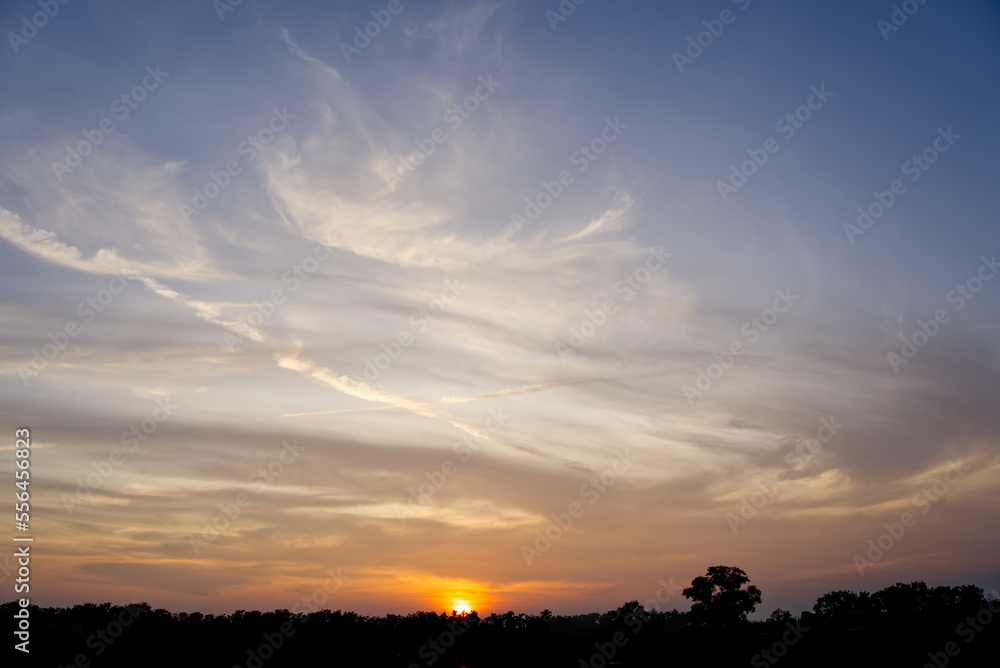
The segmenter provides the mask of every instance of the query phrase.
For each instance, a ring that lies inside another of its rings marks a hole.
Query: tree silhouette
[[[756,586],[750,585],[744,588],[749,581],[747,574],[740,568],[726,566],[714,566],[708,568],[706,576],[698,576],[692,581],[691,586],[682,591],[683,596],[694,601],[691,611],[693,617],[705,623],[727,625],[745,622],[748,614],[753,612],[762,599],[761,592]]]
[[[778,608],[773,611],[768,619],[768,622],[780,624],[783,624],[794,618],[791,612],[780,608]]]
[[[481,619],[476,613],[452,616],[443,612],[422,611],[380,617],[329,609],[306,612],[240,610],[230,614],[173,613],[144,604],[125,606],[89,603],[69,608],[28,607],[32,626],[44,641],[31,647],[32,665],[86,665],[83,660],[99,658],[99,668],[176,668],[198,655],[197,665],[242,666],[276,668],[328,665],[334,655],[338,665],[393,668],[405,665],[490,668],[528,668],[577,665],[692,665],[796,667],[942,665],[960,648],[959,666],[995,666],[1000,644],[1000,622],[989,622],[1000,610],[977,585],[931,587],[922,582],[896,583],[877,592],[833,591],[817,599],[814,613],[804,612],[801,625],[786,610],[776,609],[767,620],[726,626],[746,617],[757,605],[759,593],[741,569],[715,566],[683,593],[694,601],[693,612],[647,610],[635,599],[607,612],[564,615],[545,610],[537,615],[493,612]],[[0,616],[10,620],[21,607],[18,602],[0,603]],[[796,639],[800,631],[809,633],[800,645]],[[775,665],[778,650],[789,653]]]
[[[983,590],[975,586],[948,587],[942,586],[931,589],[922,581],[907,583],[896,583],[875,593],[840,590],[828,593],[819,598],[813,608],[815,614],[831,622],[847,626],[859,626],[870,625],[880,619],[891,620],[895,623],[908,623],[921,618],[925,619],[947,617],[958,613],[971,614],[982,608],[986,601]]]
[[[868,592],[857,593],[847,590],[838,590],[829,593],[819,598],[813,608],[815,613],[834,622],[845,624],[860,624],[877,616],[881,611],[881,604],[877,595],[872,595]]]

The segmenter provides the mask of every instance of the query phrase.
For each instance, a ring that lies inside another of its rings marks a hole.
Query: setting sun
[[[473,611],[471,604],[467,599],[456,598],[452,600],[452,609],[458,614],[467,614]]]

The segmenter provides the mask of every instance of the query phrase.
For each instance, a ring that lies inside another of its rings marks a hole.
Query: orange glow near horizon
[[[492,583],[465,579],[435,577],[424,572],[403,574],[396,572],[392,577],[399,586],[397,598],[409,593],[423,592],[422,598],[424,602],[419,609],[428,609],[449,614],[454,610],[458,614],[466,614],[473,611],[482,614],[496,603],[497,593]]]

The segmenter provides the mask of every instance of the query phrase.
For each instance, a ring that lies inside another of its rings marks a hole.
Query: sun
[[[469,600],[461,598],[454,598],[452,601],[452,609],[458,614],[468,614],[472,612],[472,606]]]

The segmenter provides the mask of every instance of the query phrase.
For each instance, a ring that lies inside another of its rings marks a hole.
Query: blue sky
[[[994,586],[998,497],[997,342],[1000,285],[991,262],[1000,247],[996,221],[1000,43],[995,2],[927,2],[891,33],[892,3],[614,3],[590,0],[555,24],[559,2],[442,2],[358,3],[245,1],[221,14],[211,2],[69,2],[27,39],[12,38],[39,8],[33,1],[5,3],[0,96],[1,422],[34,430],[38,530],[54,551],[42,604],[138,596],[178,610],[281,606],[336,566],[354,578],[337,607],[379,612],[446,606],[452,594],[484,609],[600,610],[646,594],[663,577],[686,583],[716,562],[742,566],[765,592],[764,608],[804,609],[831,588],[875,589],[899,580]],[[748,519],[739,510],[831,418],[843,426]],[[884,555],[859,569],[856,559],[891,521],[916,508],[919,522]],[[291,440],[308,446],[258,497],[247,477]],[[545,551],[535,542],[556,515],[583,496],[586,512]],[[636,459],[592,504],[579,488],[607,470],[623,448]],[[204,527],[249,486],[255,502],[210,540]],[[132,424],[153,429],[106,477],[99,472]],[[893,188],[892,205],[863,233],[844,229]],[[362,49],[346,49],[374,12],[391,18]],[[417,504],[407,497],[449,462],[458,468]],[[913,495],[947,475],[952,481],[925,514]],[[752,173],[735,192],[719,195],[734,166]],[[526,215],[526,198],[545,205],[531,224],[515,226],[511,214]],[[934,162],[918,173],[905,164],[929,149]],[[707,44],[678,70],[689,37]],[[454,445],[474,436],[479,449],[466,461]],[[923,322],[926,343],[905,353]],[[798,128],[775,124],[799,112]],[[69,149],[89,153],[69,165]]]

